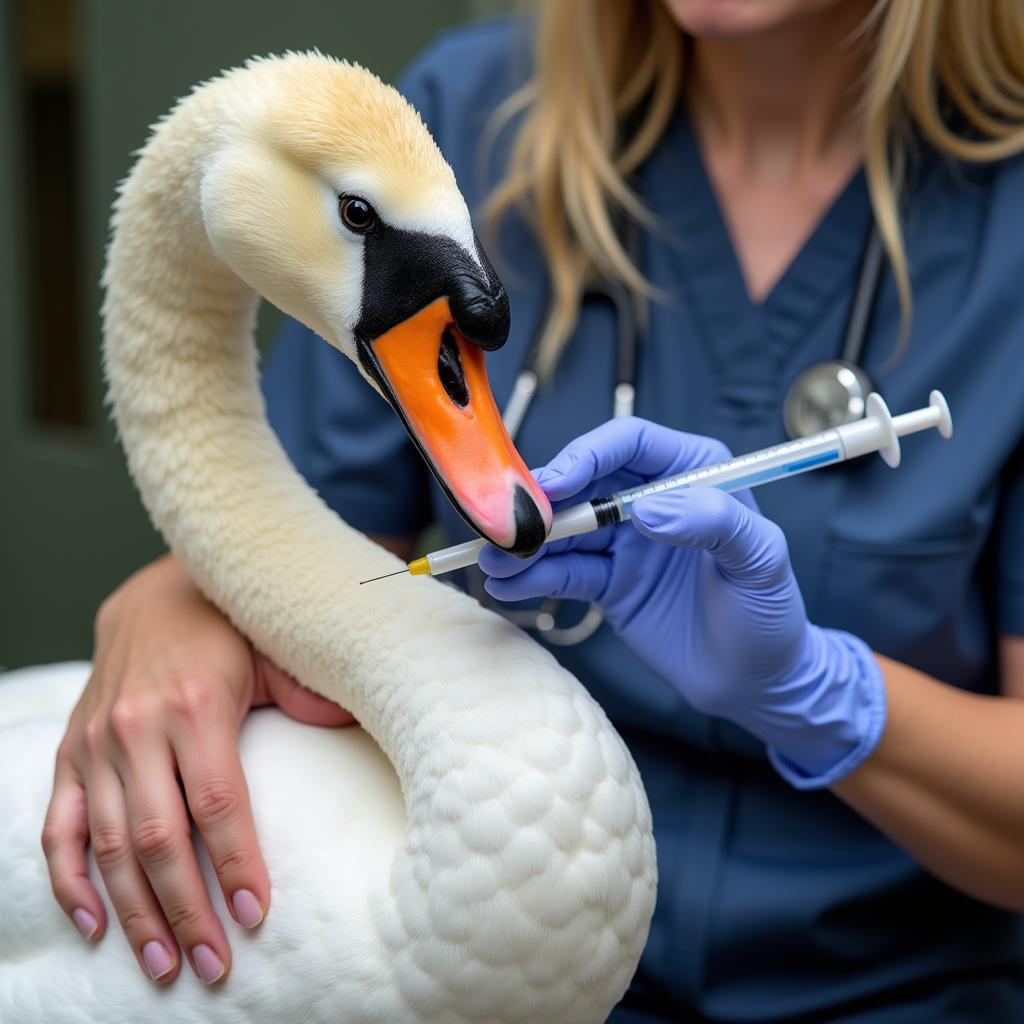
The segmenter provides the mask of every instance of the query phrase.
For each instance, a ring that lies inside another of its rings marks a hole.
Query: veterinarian
[[[401,82],[451,163],[512,299],[511,339],[488,359],[494,393],[515,425],[516,444],[554,501],[595,493],[777,442],[857,411],[864,386],[879,390],[894,411],[919,407],[940,387],[954,412],[956,436],[909,438],[898,473],[869,458],[733,497],[703,490],[640,502],[634,522],[569,542],[525,563],[489,549],[468,585],[534,631],[603,704],[639,763],[654,814],[660,873],[658,905],[642,966],[613,1020],[894,1024],[1024,1021],[1024,420],[1024,13],[1018,0],[634,0],[546,0],[536,22],[501,21],[447,33],[416,62]],[[229,814],[204,833],[240,923],[254,925],[273,908],[237,758],[237,726],[252,705],[273,700],[302,720],[338,725],[344,713],[299,688],[249,648],[168,556],[126,581],[99,612],[95,673],[69,727],[69,745],[102,732],[112,701],[126,694],[159,703],[174,736],[181,678],[224,696],[181,762],[203,761],[221,775]],[[387,405],[360,381],[353,366],[298,325],[287,327],[264,373],[270,416],[284,445],[307,479],[344,518],[406,558],[426,524],[440,522],[447,544],[469,536]],[[86,778],[57,777],[50,817],[70,839],[48,848],[51,873],[67,914],[99,904],[84,872]],[[219,929],[187,849],[155,901],[122,888],[114,909],[154,908],[129,926],[169,936],[168,919]]]

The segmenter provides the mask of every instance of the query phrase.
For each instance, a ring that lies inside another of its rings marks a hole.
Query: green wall
[[[499,0],[448,0],[360,3],[314,0],[79,0],[70,4],[76,27],[78,163],[68,184],[80,198],[76,253],[84,285],[77,301],[71,289],[53,288],[52,302],[73,302],[82,327],[86,405],[84,426],[62,427],[37,420],[30,400],[32,347],[27,328],[28,269],[25,246],[69,244],[63,238],[41,239],[25,202],[28,173],[22,151],[23,129],[18,73],[24,8],[12,0],[4,0],[0,18],[0,140],[5,156],[0,166],[0,354],[0,667],[90,656],[93,613],[100,600],[131,572],[162,550],[162,542],[149,525],[128,478],[103,405],[99,368],[99,281],[109,208],[115,184],[129,168],[130,154],[145,140],[147,127],[194,83],[252,55],[312,47],[360,61],[389,79],[441,27],[498,11]],[[261,318],[261,335],[271,334],[277,313],[266,309]]]

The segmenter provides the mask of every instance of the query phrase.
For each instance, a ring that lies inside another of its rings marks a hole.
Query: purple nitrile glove
[[[781,528],[761,515],[749,491],[731,495],[717,489],[694,487],[642,498],[633,505],[631,522],[550,544],[531,559],[518,559],[488,545],[479,557],[490,595],[512,601],[541,596],[595,601],[624,642],[700,711],[731,720],[765,742],[773,765],[798,788],[826,787],[850,772],[873,751],[885,722],[885,691],[880,667],[866,644],[853,635],[809,624]],[[552,502],[572,504],[729,458],[728,450],[716,440],[675,431],[629,416],[611,421],[570,443],[536,477]]]

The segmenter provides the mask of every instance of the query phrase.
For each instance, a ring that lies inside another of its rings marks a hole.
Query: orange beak
[[[360,358],[406,426],[408,432],[458,511],[477,532],[500,548],[525,557],[537,551],[550,530],[552,513],[548,500],[527,469],[507,433],[489,387],[483,351],[459,333],[447,298],[440,298],[370,341],[359,339]]]

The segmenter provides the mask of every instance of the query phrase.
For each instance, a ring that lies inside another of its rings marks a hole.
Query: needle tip
[[[363,585],[367,583],[373,582],[394,576],[404,574],[408,572],[408,568],[404,568],[391,573],[365,580],[359,581],[359,585]]]

